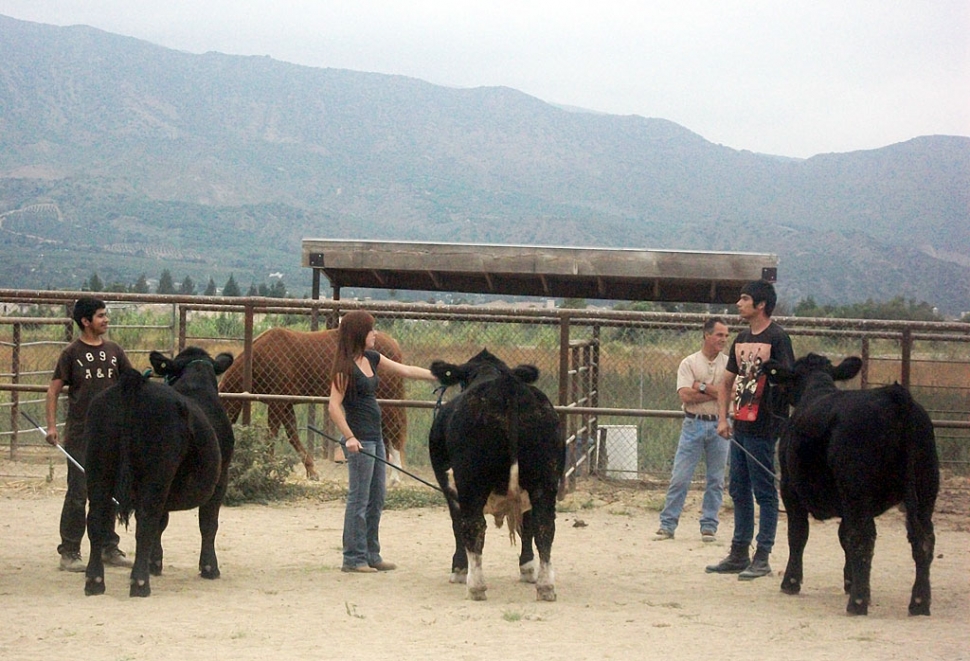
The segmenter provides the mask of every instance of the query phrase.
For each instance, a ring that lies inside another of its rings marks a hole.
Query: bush
[[[296,462],[295,457],[290,454],[279,456],[275,453],[273,440],[268,438],[264,430],[253,426],[234,426],[235,448],[229,473],[229,483],[224,504],[235,505],[246,503],[264,503],[285,498],[291,496],[293,490],[286,480]]]

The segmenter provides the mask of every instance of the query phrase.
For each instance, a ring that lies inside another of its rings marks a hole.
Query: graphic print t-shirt
[[[744,433],[755,434],[771,434],[773,417],[787,417],[787,412],[767,382],[767,376],[761,373],[762,364],[773,358],[790,367],[794,360],[790,338],[780,326],[772,322],[765,330],[756,335],[749,330],[741,331],[733,342],[728,360],[727,370],[737,375],[734,386],[735,429]]]
[[[61,353],[52,378],[63,380],[68,387],[68,406],[67,421],[68,435],[77,434],[83,425],[89,403],[94,396],[116,382],[121,368],[130,366],[128,359],[119,345],[104,339],[101,345],[93,346],[76,339]]]

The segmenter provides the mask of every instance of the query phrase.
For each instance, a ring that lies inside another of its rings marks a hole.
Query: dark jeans
[[[67,481],[67,490],[62,508],[60,523],[61,542],[57,548],[58,553],[80,553],[82,540],[86,529],[86,513],[87,495],[85,474],[66,459],[68,468]],[[64,448],[73,458],[83,465],[86,449],[83,434],[66,429]],[[114,518],[112,518],[112,526],[106,548],[116,548],[121,540],[114,530]]]
[[[754,536],[755,516],[755,500],[759,506],[760,520],[757,537],[757,548],[770,553],[774,543],[779,513],[778,509],[779,500],[773,476],[765,468],[774,472],[774,438],[746,434],[735,430],[730,451],[730,478],[729,493],[733,501],[735,526],[732,543],[749,547]],[[740,449],[739,444],[747,453]]]

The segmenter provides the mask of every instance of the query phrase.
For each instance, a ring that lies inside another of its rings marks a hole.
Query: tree
[[[168,269],[164,269],[161,273],[156,291],[157,294],[175,294],[176,292],[173,278],[171,273]]]
[[[129,291],[129,287],[125,283],[118,281],[113,281],[106,286],[105,291],[109,292],[120,293],[125,293]]]
[[[259,289],[254,281],[251,284],[247,294],[250,297],[259,296]]]
[[[150,292],[149,286],[147,282],[146,275],[142,273],[136,282],[131,288],[132,293],[146,294]]]
[[[237,283],[234,278],[232,273],[224,286],[222,292],[224,296],[238,297],[242,294]]]
[[[182,295],[186,295],[191,296],[196,294],[196,287],[194,282],[190,276],[186,276],[183,280],[178,289],[178,293]]]
[[[86,290],[93,292],[99,292],[104,290],[104,285],[102,281],[96,272],[91,274],[89,279],[85,285]]]
[[[798,302],[794,309],[795,316],[812,317],[892,320],[939,321],[943,318],[932,305],[926,302],[917,302],[912,299],[906,299],[900,296],[884,302],[877,302],[870,298],[864,302],[841,305],[818,305],[812,296]]]
[[[208,283],[203,293],[204,296],[213,296],[217,295],[217,291],[214,279],[210,276]]]
[[[287,294],[286,287],[282,279],[277,279],[269,288],[268,296],[275,298],[286,298]]]

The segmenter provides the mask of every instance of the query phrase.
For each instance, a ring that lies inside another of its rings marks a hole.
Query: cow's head
[[[430,365],[430,370],[442,385],[448,386],[457,384],[461,385],[462,391],[475,382],[497,377],[503,374],[510,374],[520,381],[529,384],[533,383],[538,379],[539,371],[534,365],[520,365],[510,369],[505,362],[490,353],[486,348],[462,365],[449,364],[443,361],[435,361]]]
[[[149,359],[155,373],[164,377],[168,384],[173,384],[181,378],[188,367],[194,364],[209,364],[217,375],[222,374],[233,364],[233,356],[228,353],[220,353],[214,359],[204,350],[198,347],[187,347],[174,358],[169,358],[156,350],[150,353]]]
[[[854,378],[861,371],[862,359],[853,356],[847,358],[835,367],[828,358],[818,354],[810,353],[795,361],[791,368],[787,368],[774,360],[767,361],[762,368],[770,381],[783,387],[788,396],[788,403],[793,406],[799,403],[808,386],[813,383],[822,382],[829,384]]]

